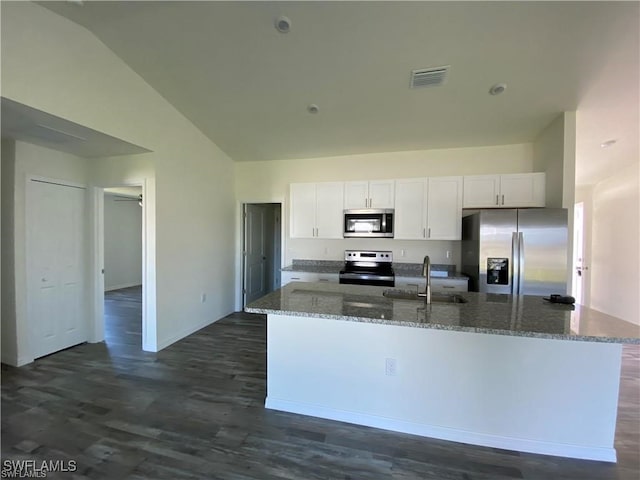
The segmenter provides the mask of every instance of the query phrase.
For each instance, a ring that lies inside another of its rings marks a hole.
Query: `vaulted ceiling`
[[[560,112],[578,110],[578,183],[593,183],[613,168],[638,158],[639,13],[637,2],[159,2],[88,1],[82,2],[40,2],[46,7],[88,28],[235,161],[286,159],[405,150],[490,145],[531,142]],[[411,70],[449,65],[450,69],[442,86],[409,89]],[[290,32],[281,34],[273,25],[282,14],[290,19]],[[504,94],[492,96],[488,91],[496,82],[508,85]],[[618,140],[614,148],[602,149],[599,144],[610,139]],[[308,113],[309,104],[318,105],[318,113]]]

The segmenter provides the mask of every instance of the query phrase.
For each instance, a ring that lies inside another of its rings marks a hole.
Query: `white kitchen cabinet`
[[[428,179],[427,206],[427,239],[432,240],[461,240],[462,206],[463,184],[463,178],[459,176],[453,176],[451,177],[432,177]]]
[[[431,277],[431,289],[432,293],[447,293],[468,292],[468,279],[464,278],[443,278]],[[426,288],[426,281],[424,277],[409,277],[395,276],[395,288],[397,289],[424,292]]]
[[[340,182],[328,182],[324,183],[302,183],[290,185],[290,238],[312,238],[335,239],[343,238],[343,224],[344,184]]]
[[[432,293],[447,293],[468,292],[468,279],[457,278],[453,279],[449,278],[431,278],[431,287]]]
[[[522,174],[464,176],[463,203],[463,208],[489,208],[538,207],[545,207],[545,173],[525,173]]]
[[[462,201],[462,176],[450,177],[396,179],[394,238],[404,240],[460,240],[461,236]]]
[[[394,238],[404,240],[422,240],[426,238],[426,226],[427,178],[396,179],[395,200]]]
[[[344,209],[381,208],[394,208],[394,200],[395,184],[393,180],[374,180],[370,181],[359,181],[345,182],[344,205]]]
[[[339,273],[332,274],[307,272],[293,271],[281,271],[281,287],[291,282],[297,281],[304,282],[316,282],[339,283]]]
[[[395,276],[395,287],[393,288],[404,290],[420,292],[424,292],[426,287],[426,279],[423,277],[409,277]]]

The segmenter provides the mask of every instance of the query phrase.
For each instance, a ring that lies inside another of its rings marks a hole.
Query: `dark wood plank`
[[[578,479],[583,480],[640,479],[640,349],[636,346],[624,346],[616,442],[619,460],[616,464],[553,457],[459,444],[264,409],[266,384],[266,332],[264,316],[235,313],[156,354],[141,351],[141,314],[140,287],[107,292],[105,305],[106,323],[106,343],[81,345],[44,358],[22,368],[2,367],[2,459],[74,459],[79,467],[74,478],[99,479],[186,479],[271,480],[284,479],[401,480]],[[68,474],[50,474],[49,478],[71,478]]]

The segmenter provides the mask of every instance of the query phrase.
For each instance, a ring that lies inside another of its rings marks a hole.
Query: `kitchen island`
[[[583,307],[549,304],[539,297],[460,293],[466,303],[433,303],[429,306],[414,300],[394,299],[384,296],[385,287],[312,283],[293,283],[248,305],[246,312],[267,314],[267,408],[321,417],[436,438],[514,450],[579,458],[615,461],[614,441],[622,343],[640,343],[640,327]]]

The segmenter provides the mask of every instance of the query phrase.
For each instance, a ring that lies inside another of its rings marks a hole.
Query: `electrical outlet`
[[[390,376],[395,376],[397,371],[397,364],[396,359],[392,358],[386,358],[385,361],[385,375]]]
[[[204,293],[202,293],[201,296],[201,303],[205,303],[206,301],[207,295]]]
[[[446,253],[446,257],[448,260],[451,256],[451,252],[447,250]]]
[[[405,257],[405,250],[403,249],[401,249],[400,254],[401,257]]]

